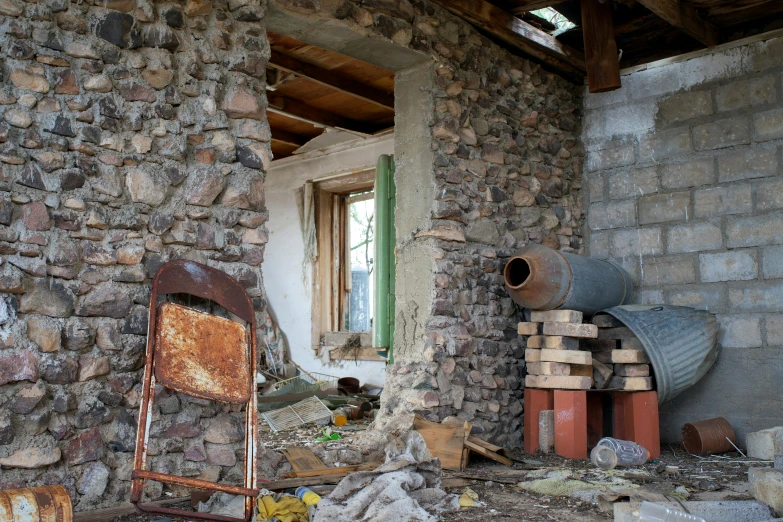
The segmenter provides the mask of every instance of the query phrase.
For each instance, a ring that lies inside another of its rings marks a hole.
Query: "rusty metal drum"
[[[0,491],[0,521],[5,522],[72,522],[73,518],[71,501],[65,489],[57,485],[32,488],[28,488]]]

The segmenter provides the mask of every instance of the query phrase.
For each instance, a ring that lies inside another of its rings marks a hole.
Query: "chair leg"
[[[554,395],[555,423],[555,453],[566,458],[587,459],[587,391],[573,391],[555,390]]]
[[[539,415],[541,411],[554,409],[554,394],[553,390],[526,388],[524,394],[524,425],[523,427],[524,439],[523,443],[524,451],[528,453],[534,453],[539,447]]]

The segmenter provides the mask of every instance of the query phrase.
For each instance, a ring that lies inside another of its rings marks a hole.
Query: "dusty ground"
[[[605,480],[607,475],[594,468],[590,462],[564,459],[556,456],[532,455],[520,452],[512,454],[516,462],[511,468],[486,460],[474,460],[463,473],[445,471],[444,484],[449,492],[459,494],[468,486],[476,492],[483,506],[463,509],[457,512],[444,514],[441,519],[446,522],[490,522],[506,520],[534,522],[566,521],[587,522],[612,520],[612,516],[601,511],[595,504],[566,497],[529,493],[518,488],[517,483],[533,480],[530,475],[540,476],[543,470],[569,470],[576,480],[595,481]],[[631,470],[616,470],[615,475],[630,481],[647,491],[664,494],[671,498],[697,500],[732,499],[751,499],[747,492],[747,470],[749,466],[770,465],[743,458],[737,452],[718,456],[698,457],[687,455],[682,447],[666,445],[660,459]],[[153,522],[163,518],[158,516],[131,515],[114,519],[115,522]],[[677,466],[677,473],[666,473],[665,466]],[[279,443],[294,438],[289,435],[274,441]],[[183,518],[171,522],[184,522]]]

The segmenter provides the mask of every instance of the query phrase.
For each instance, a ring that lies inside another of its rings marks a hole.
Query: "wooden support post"
[[[621,87],[618,51],[615,39],[611,4],[609,0],[581,0],[581,5],[586,66],[589,92],[598,93],[614,90]]]

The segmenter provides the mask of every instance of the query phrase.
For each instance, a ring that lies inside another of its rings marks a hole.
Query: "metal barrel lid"
[[[718,331],[718,324],[714,315],[707,311],[686,307],[663,305],[622,305],[603,310],[599,313],[607,313],[620,321],[632,331],[643,345],[653,367],[655,375],[659,404],[672,399],[700,380],[716,361],[719,351],[717,343]]]

